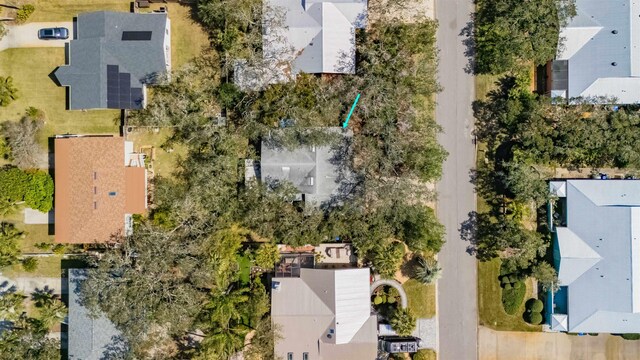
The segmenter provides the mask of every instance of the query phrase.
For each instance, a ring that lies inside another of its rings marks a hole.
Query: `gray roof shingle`
[[[54,73],[61,85],[69,87],[69,109],[96,109],[101,108],[126,109],[138,109],[143,107],[143,85],[155,83],[159,77],[170,70],[168,18],[166,13],[139,14],[104,11],[80,14],[77,19],[77,39],[72,40],[69,45],[69,64],[58,68]],[[123,32],[140,31],[151,32],[151,40],[123,40]],[[112,71],[108,73],[108,66],[112,67]],[[129,78],[124,74],[130,74]]]

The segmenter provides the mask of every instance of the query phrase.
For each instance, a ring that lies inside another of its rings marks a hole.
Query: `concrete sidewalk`
[[[523,360],[561,359],[566,360],[574,359],[579,360],[632,360],[640,359],[640,341],[631,341],[625,340],[620,337],[607,334],[601,334],[597,336],[573,336],[562,333],[520,332],[495,331],[485,327],[480,327],[478,346],[480,360],[510,360],[514,359]]]
[[[74,34],[73,21],[67,22],[41,22],[29,23],[22,25],[16,25],[6,26],[8,33],[0,41],[0,51],[11,48],[30,48],[53,47],[64,47],[65,43],[73,39]],[[42,40],[38,39],[38,31],[43,28],[50,28],[52,27],[65,27],[70,31],[69,39],[65,40]],[[37,61],[37,59],[32,60]]]

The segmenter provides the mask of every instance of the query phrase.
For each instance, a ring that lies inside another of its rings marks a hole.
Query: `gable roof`
[[[146,208],[146,170],[142,167],[132,168],[128,167],[133,148],[132,144],[119,137],[103,136],[59,137],[54,140],[55,166],[55,241],[66,243],[89,243],[110,241],[113,234],[123,234],[125,230],[125,218],[127,214],[142,213]]]
[[[68,358],[71,360],[100,360],[114,357],[121,350],[126,349],[126,345],[120,333],[115,326],[104,314],[100,314],[97,318],[92,318],[88,309],[82,304],[80,294],[80,286],[82,282],[86,277],[86,269],[69,269],[68,286],[69,291],[68,324]]]
[[[576,0],[577,14],[560,33],[560,38],[564,40],[564,45],[558,48],[557,60],[568,60],[568,97],[616,97],[619,103],[640,103],[640,45],[638,38],[634,35],[640,28],[640,3],[629,0]]]
[[[55,75],[61,85],[69,87],[69,109],[94,109],[101,108],[124,109],[141,109],[144,104],[144,85],[156,82],[158,76],[168,72],[170,68],[170,48],[169,21],[166,13],[135,14],[131,13],[102,11],[80,14],[77,18],[77,39],[72,40],[69,45],[69,64],[60,67],[55,71]]]
[[[568,323],[567,330],[574,332],[636,332],[640,330],[640,181],[632,180],[566,180],[566,201],[567,227],[556,227],[556,233],[559,251],[559,277],[561,286],[567,286],[568,301],[567,306]]]
[[[271,312],[273,321],[281,326],[283,338],[276,345],[276,353],[282,355],[292,351],[297,359],[304,352],[308,352],[310,360],[317,359],[334,359],[347,358],[348,354],[356,355],[360,358],[375,358],[377,347],[376,317],[371,315],[369,268],[360,269],[301,269],[300,278],[274,278],[273,281],[280,284],[277,289],[272,291],[272,308]]]

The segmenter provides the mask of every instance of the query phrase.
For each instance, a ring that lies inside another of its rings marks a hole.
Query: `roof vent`
[[[307,185],[312,186],[314,185],[314,177],[308,177],[307,180]]]
[[[611,31],[612,34],[618,34],[618,31],[616,30]]]
[[[612,62],[611,65],[613,66],[617,66],[617,62]]]

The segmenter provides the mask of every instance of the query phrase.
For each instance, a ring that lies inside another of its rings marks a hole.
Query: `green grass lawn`
[[[24,224],[24,216],[21,208],[18,207],[10,213],[2,216],[0,216],[0,221],[14,224],[16,228],[25,233],[25,237],[19,240],[20,249],[24,253],[37,253],[48,252],[48,251],[39,249],[35,247],[35,244],[42,243],[53,243],[54,239],[53,235],[49,235],[49,225],[45,224]]]
[[[29,3],[35,5],[35,11],[27,21],[32,22],[65,21],[72,21],[73,17],[80,13],[85,12],[102,10],[123,11],[129,12],[131,1],[123,0],[23,0],[18,2],[24,4]]]
[[[408,302],[408,306],[418,318],[430,318],[435,316],[436,308],[435,285],[425,285],[414,279],[410,279],[403,284],[403,288],[407,294]]]
[[[81,111],[77,110],[71,111],[65,109],[66,103],[66,92],[64,87],[58,87],[49,76],[58,66],[65,64],[64,48],[31,48],[27,49],[10,49],[0,52],[0,76],[12,76],[15,84],[19,91],[19,98],[7,107],[0,108],[0,120],[19,120],[23,115],[27,107],[32,106],[44,111],[46,116],[46,124],[41,136],[40,142],[45,148],[47,143],[47,137],[57,134],[71,133],[82,134],[91,134],[106,133],[117,134],[118,128],[119,111],[107,110]]]
[[[208,35],[200,25],[194,21],[191,15],[192,7],[187,5],[169,4],[169,15],[171,23],[171,46],[172,68],[177,69],[201,53],[204,48],[209,46]],[[158,4],[164,6],[168,4]]]
[[[54,256],[40,257],[37,258],[38,264],[37,269],[33,272],[26,272],[20,263],[2,269],[3,275],[10,278],[23,277],[60,277],[62,273],[62,257],[58,255],[52,255]]]
[[[246,255],[237,255],[236,257],[238,265],[239,265],[239,275],[241,283],[245,284],[249,284],[250,280],[251,262],[250,258]]]
[[[479,74],[481,75],[476,75],[475,80],[475,85],[476,99],[480,100],[484,100],[486,98],[486,94],[495,87],[495,83],[498,79],[500,77],[495,75],[491,75]]]
[[[511,331],[541,331],[541,326],[536,326],[528,324],[523,320],[522,315],[524,311],[524,301],[515,315],[509,315],[504,311],[501,298],[501,289],[498,278],[500,271],[500,266],[501,262],[498,258],[487,262],[478,262],[478,298],[479,324],[496,330]],[[532,282],[526,281],[527,293],[525,296],[525,300],[530,296],[531,292],[529,288]]]

